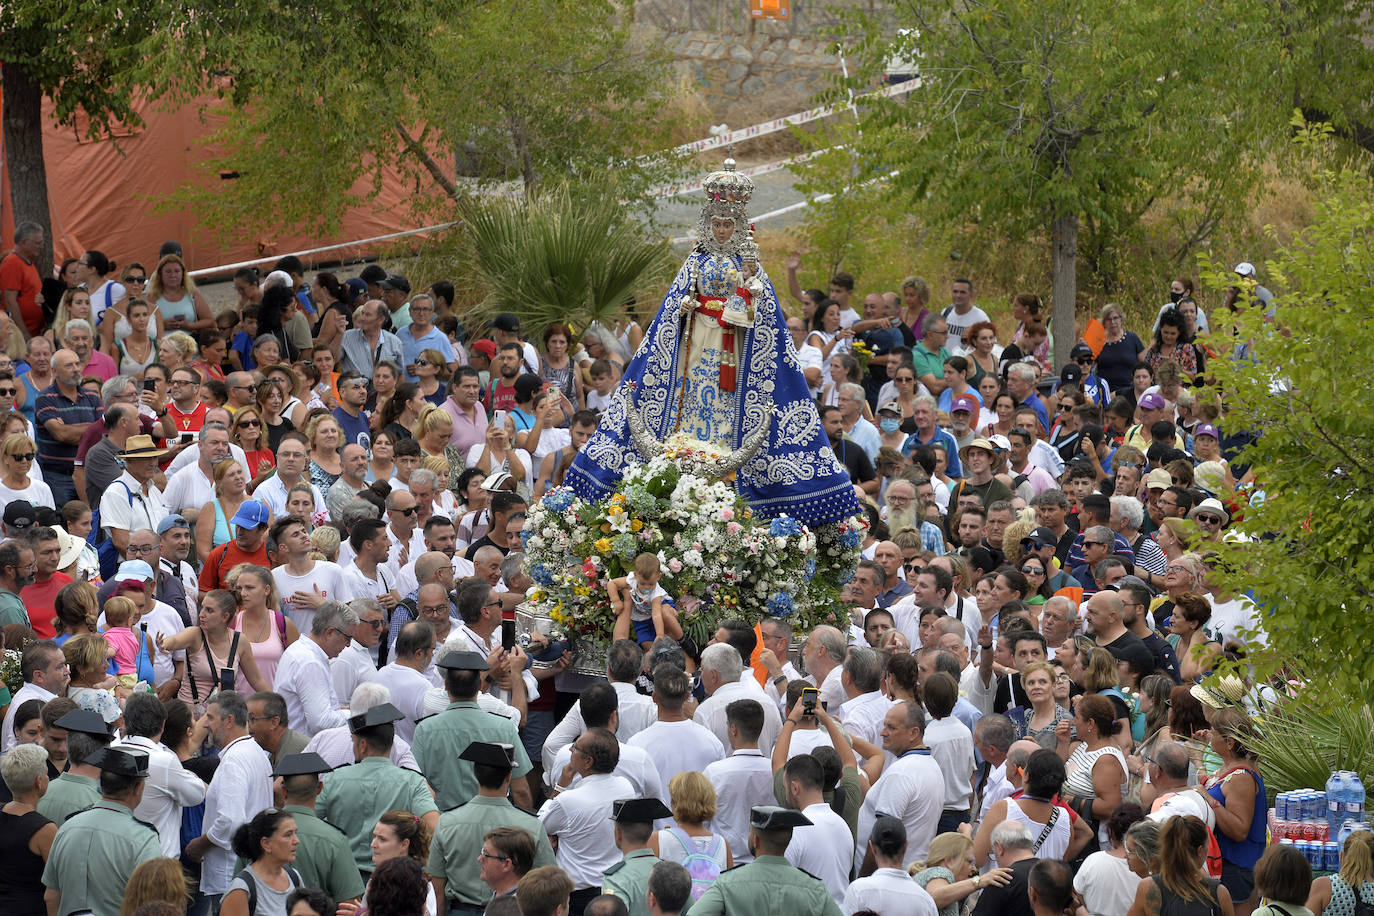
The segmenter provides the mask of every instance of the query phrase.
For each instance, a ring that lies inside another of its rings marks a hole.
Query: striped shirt
[[[100,399],[97,395],[81,391],[75,400],[69,399],[55,383],[38,393],[35,410],[35,420],[38,461],[43,470],[70,476],[73,472],[78,451],[78,443],[60,443],[46,428],[46,421],[57,419],[69,426],[94,422],[101,417],[104,408]]]

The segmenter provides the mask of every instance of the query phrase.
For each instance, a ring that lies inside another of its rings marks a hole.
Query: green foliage
[[[1374,778],[1374,713],[1366,703],[1331,702],[1301,693],[1290,703],[1268,705],[1253,718],[1260,738],[1255,743],[1270,800],[1278,792],[1295,789],[1324,787],[1331,770],[1346,769],[1358,773],[1364,784]]]
[[[218,21],[197,35],[203,49],[201,64],[224,103],[208,145],[221,152],[207,164],[207,173],[236,172],[233,193],[184,187],[175,202],[193,204],[216,231],[296,226],[320,233],[334,230],[346,208],[368,202],[388,175],[397,174],[414,190],[406,205],[413,219],[449,219],[454,198],[514,182],[530,192],[545,182],[600,181],[612,171],[620,189],[631,194],[675,173],[671,158],[640,158],[672,145],[657,115],[669,104],[674,88],[658,53],[630,53],[628,30],[611,0],[509,0],[505,2],[390,0],[279,0],[268,6],[236,4],[217,11]]]
[[[1252,342],[1249,360],[1215,359],[1207,367],[1225,392],[1227,433],[1246,430],[1263,434],[1242,456],[1257,481],[1237,528],[1251,540],[1222,545],[1231,571],[1225,578],[1238,589],[1252,588],[1256,600],[1266,611],[1271,650],[1251,659],[1263,668],[1296,662],[1307,670],[1316,689],[1331,697],[1371,697],[1374,686],[1363,636],[1374,629],[1374,410],[1363,375],[1374,362],[1374,315],[1368,292],[1374,285],[1374,211],[1368,174],[1352,169],[1315,171],[1320,200],[1313,224],[1259,268],[1279,302],[1273,322],[1255,307],[1240,309],[1233,338],[1223,329],[1224,310],[1213,310],[1213,349],[1230,353],[1237,342]],[[1330,129],[1302,132],[1302,147],[1323,148]],[[1212,272],[1218,287],[1232,283],[1219,263]]]
[[[1205,238],[1216,217],[1254,187],[1252,123],[1246,108],[1225,93],[1228,68],[1217,66],[1216,47],[1242,46],[1258,26],[1235,20],[1238,6],[1203,7],[1179,0],[1142,5],[1093,0],[1048,4],[1024,0],[906,0],[893,6],[896,22],[912,31],[893,40],[889,23],[859,15],[850,18],[859,70],[846,89],[863,89],[884,60],[897,53],[920,56],[921,84],[902,96],[866,99],[860,109],[862,134],[851,139],[861,177],[899,171],[887,184],[893,196],[929,225],[972,227],[999,239],[1047,238],[1055,215],[1076,215],[1080,225],[1077,253],[1087,264],[1089,289],[1112,290],[1125,272],[1125,254],[1140,238],[1142,217],[1161,199],[1188,204],[1182,220]]]
[[[484,301],[469,312],[479,320],[503,311],[517,312],[534,338],[552,323],[572,323],[582,328],[595,319],[612,328],[629,297],[661,279],[670,266],[666,243],[647,240],[644,226],[630,216],[615,194],[575,195],[565,187],[541,192],[533,197],[503,197],[466,200],[458,204],[478,283],[488,292]]]

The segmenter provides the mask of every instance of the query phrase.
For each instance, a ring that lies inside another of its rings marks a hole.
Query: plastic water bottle
[[[1339,831],[1341,825],[1346,817],[1344,803],[1345,799],[1344,774],[1338,771],[1332,771],[1326,785],[1326,811],[1325,818],[1333,834]]]
[[[1363,823],[1364,814],[1365,790],[1357,774],[1352,772],[1347,774],[1346,781],[1343,780],[1345,817]]]

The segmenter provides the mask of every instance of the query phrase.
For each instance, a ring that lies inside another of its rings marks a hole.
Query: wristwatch
[[[973,885],[976,890],[980,887],[981,878],[980,874],[975,873],[972,877]]]

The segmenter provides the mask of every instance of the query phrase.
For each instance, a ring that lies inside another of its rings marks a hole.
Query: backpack
[[[242,879],[247,886],[248,904],[247,911],[250,916],[255,916],[257,903],[257,889],[255,876],[250,874],[250,868],[246,867],[235,876]],[[294,890],[302,887],[303,881],[297,871],[289,865],[284,867],[291,881]]]
[[[705,850],[696,850],[691,837],[678,827],[671,827],[667,830],[675,837],[688,852],[687,856],[679,863],[687,869],[692,881],[692,900],[698,900],[720,875],[722,868],[716,858],[723,841],[720,836],[713,836],[711,843]]]
[[[112,537],[106,536],[95,545],[98,559],[101,578],[105,581],[111,581],[117,572],[121,559]],[[92,512],[92,533],[101,532],[98,506]],[[119,480],[114,480],[110,486],[118,485],[125,489],[130,507],[135,497],[127,484]]]
[[[1098,692],[1102,695],[1113,696],[1123,701],[1130,711],[1130,724],[1133,741],[1139,744],[1145,739],[1146,715],[1140,710],[1138,702],[1128,697],[1117,688],[1109,688]]]

